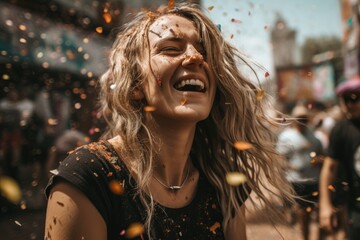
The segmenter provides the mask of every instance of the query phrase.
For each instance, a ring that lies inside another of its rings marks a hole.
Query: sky
[[[341,38],[342,32],[341,19],[340,0],[243,0],[202,0],[202,6],[208,11],[208,15],[216,24],[220,24],[224,37],[244,53],[257,62],[266,68],[269,72],[273,71],[272,53],[270,39],[270,32],[274,25],[277,15],[280,14],[287,23],[288,28],[292,29],[297,31],[296,43],[299,48],[308,37],[331,36],[335,36]]]

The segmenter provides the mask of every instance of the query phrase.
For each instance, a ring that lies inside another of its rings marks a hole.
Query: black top
[[[350,201],[350,206],[358,208],[360,211],[360,204],[359,200],[357,200],[360,196],[360,123],[357,121],[345,119],[336,124],[333,129],[330,135],[330,139],[329,143],[328,152],[329,156],[340,163],[341,178],[339,179],[347,182],[350,189],[349,193]],[[344,189],[337,189],[335,194],[339,194]]]
[[[108,239],[126,239],[126,232],[130,225],[134,223],[144,223],[145,215],[145,210],[139,199],[135,194],[135,190],[136,182],[131,176],[126,166],[121,160],[115,150],[109,142],[105,141],[99,141],[79,148],[72,152],[60,165],[54,176],[50,180],[45,192],[48,198],[52,186],[61,179],[67,181],[72,184],[83,192],[97,209],[105,221],[107,228]],[[181,208],[169,208],[156,204],[151,233],[153,239],[224,239],[222,224],[223,218],[215,190],[201,172],[196,195],[189,205]],[[123,188],[115,188],[119,190],[123,189],[123,192],[113,190],[112,183]],[[147,239],[146,233],[133,239]]]

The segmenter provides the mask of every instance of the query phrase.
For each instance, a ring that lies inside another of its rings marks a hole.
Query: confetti
[[[232,17],[231,22],[236,23],[241,23],[243,21],[233,18]]]
[[[262,89],[260,90],[256,93],[256,99],[259,101],[263,99],[265,95],[265,91]]]
[[[3,176],[0,179],[0,191],[2,196],[3,196],[9,201],[14,204],[18,204],[20,202],[22,195],[20,187],[16,181],[9,177]]]
[[[360,197],[358,197],[357,196],[356,201],[360,201]]]
[[[214,6],[209,6],[208,9],[210,11],[214,9]]]
[[[266,71],[264,75],[265,77],[266,78],[270,76],[269,72]]]
[[[22,225],[19,221],[16,220],[14,221],[16,225],[17,223],[18,226],[22,226]]]
[[[253,147],[253,145],[247,142],[239,141],[237,142],[235,142],[234,145],[235,148],[242,151],[245,150],[247,150]]]
[[[314,158],[314,156],[315,158],[317,154],[315,153],[317,152],[310,152],[310,157]]]
[[[126,237],[129,238],[134,238],[140,236],[144,231],[144,226],[140,223],[132,223],[126,231]]]
[[[312,208],[311,207],[307,207],[306,210],[306,212],[310,213],[312,210]]]
[[[149,106],[144,106],[144,108],[143,108],[145,112],[154,112],[156,110],[154,106],[147,105]]]
[[[112,192],[113,193],[117,195],[122,195],[124,192],[124,184],[119,181],[115,180],[113,180],[109,182],[109,187]]]
[[[103,14],[103,18],[108,25],[112,20],[112,19],[111,15],[107,12]]]
[[[333,185],[329,185],[328,188],[330,191],[335,192],[336,192],[336,190]]]
[[[318,197],[319,193],[320,192],[316,191],[312,193],[312,196],[316,197],[317,195]]]
[[[187,103],[187,99],[186,98],[182,98],[180,101],[181,106],[182,105],[185,105]]]
[[[219,222],[216,222],[210,227],[210,231],[214,233],[216,232],[216,229],[220,227],[220,223]]]
[[[171,11],[173,9],[175,5],[175,1],[173,0],[169,0],[168,3],[168,7]]]
[[[244,174],[237,172],[228,172],[226,175],[226,180],[229,185],[234,186],[238,186],[246,182],[247,180],[246,176]]]

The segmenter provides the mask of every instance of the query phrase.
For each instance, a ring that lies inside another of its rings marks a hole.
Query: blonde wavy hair
[[[126,24],[122,30],[116,37],[109,59],[110,65],[109,69],[100,79],[101,92],[100,97],[102,113],[108,124],[108,129],[102,138],[107,138],[120,135],[124,141],[123,147],[134,166],[138,185],[137,193],[146,209],[147,217],[145,224],[149,237],[155,202],[148,194],[148,185],[151,179],[158,143],[153,129],[145,124],[144,118],[151,118],[151,113],[146,112],[143,107],[147,105],[145,100],[138,101],[133,98],[134,93],[151,74],[146,57],[149,53],[148,35],[150,26],[158,17],[168,14],[174,14],[188,19],[194,23],[198,30],[201,40],[206,51],[207,61],[215,74],[217,81],[217,91],[214,103],[209,117],[197,124],[192,150],[194,164],[203,172],[209,181],[216,190],[224,218],[224,229],[235,212],[240,212],[241,205],[246,199],[249,194],[249,188],[257,195],[261,202],[276,213],[276,208],[264,189],[282,199],[293,201],[293,190],[285,178],[284,170],[281,163],[281,157],[275,150],[275,135],[271,128],[279,124],[269,116],[268,111],[272,107],[266,97],[262,99],[256,96],[261,93],[262,89],[243,76],[239,68],[241,64],[251,65],[236,48],[226,42],[217,26],[205,15],[197,5],[186,3],[182,3],[173,8],[155,12],[145,11],[137,14],[132,21]],[[236,187],[227,184],[226,177],[227,172],[239,172],[245,175],[247,179],[245,186]],[[246,150],[238,150],[233,144],[240,141],[250,143],[253,147]]]

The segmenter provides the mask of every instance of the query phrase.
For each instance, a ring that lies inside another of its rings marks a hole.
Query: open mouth
[[[198,92],[204,92],[206,91],[205,84],[201,81],[197,79],[188,79],[186,80],[181,80],[181,81],[174,84],[174,88],[179,91],[183,91]]]

